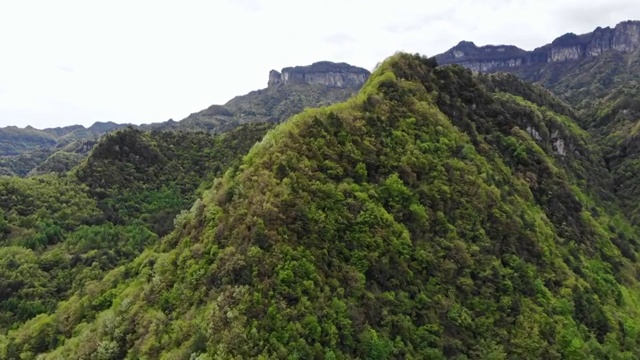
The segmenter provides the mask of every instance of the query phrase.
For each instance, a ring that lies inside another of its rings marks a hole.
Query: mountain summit
[[[337,63],[326,61],[321,61],[308,66],[300,66],[283,68],[281,72],[274,70],[270,70],[269,77],[268,86],[293,83],[302,84],[320,84],[325,86],[338,87],[358,87],[362,86],[371,73],[366,69],[350,65],[346,63]]]
[[[568,33],[557,38],[551,43],[538,48],[532,51],[527,51],[511,45],[490,45],[478,47],[473,42],[463,41],[448,51],[435,57],[440,64],[459,64],[475,71],[490,72],[510,68],[568,61],[598,56],[608,51],[631,52],[640,48],[640,21],[626,21],[618,24],[613,28],[608,27],[604,28],[598,27],[592,32],[580,35]]]
[[[230,130],[242,124],[258,122],[280,122],[310,107],[318,107],[328,105],[346,100],[358,91],[370,76],[369,70],[344,63],[336,63],[328,61],[322,61],[306,66],[285,67],[279,72],[273,69],[269,73],[268,87],[235,97],[223,105],[214,105],[204,110],[191,114],[185,119],[171,126],[171,128],[186,128],[204,130],[217,133]],[[156,129],[167,129],[167,126],[151,126]]]
[[[398,53],[381,64],[359,92],[344,103],[304,111],[274,128],[194,202],[191,210],[180,213],[171,232],[140,255],[79,290],[49,313],[41,314],[0,335],[0,357],[8,359],[424,359],[523,359],[636,358],[640,355],[638,323],[638,233],[603,196],[611,186],[607,171],[589,146],[592,138],[574,124],[572,110],[549,94],[510,75],[475,74],[461,67],[435,66],[431,58]],[[16,261],[8,260],[7,269],[14,269]]]

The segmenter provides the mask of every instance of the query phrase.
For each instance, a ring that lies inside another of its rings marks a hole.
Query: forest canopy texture
[[[252,124],[210,139],[204,134],[183,138],[124,130],[101,141],[117,144],[118,153],[100,146],[67,177],[3,178],[0,193],[12,202],[0,217],[0,282],[0,349],[0,359],[245,359],[249,358],[328,359],[517,359],[634,359],[640,357],[638,230],[621,210],[599,143],[577,125],[577,112],[546,91],[505,74],[474,74],[459,66],[440,67],[429,57],[399,53],[381,63],[358,94],[346,102],[303,112],[276,126]],[[50,182],[39,190],[21,181]],[[172,220],[187,199],[193,205]],[[49,193],[58,200],[49,202],[41,193]],[[158,222],[158,209],[168,218]]]

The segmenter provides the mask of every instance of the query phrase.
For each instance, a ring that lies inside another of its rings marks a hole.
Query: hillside
[[[236,165],[239,160],[271,128],[272,124],[246,124],[224,134],[214,135],[203,132],[161,131],[145,132],[131,127],[108,135],[102,139],[85,161],[72,171],[73,176],[88,187],[88,193],[97,201],[98,207],[104,211],[107,219],[115,223],[129,223],[134,219],[142,219],[157,235],[163,235],[172,229],[175,216],[182,210],[188,209],[195,200],[202,188],[210,186],[214,178],[220,176],[229,168]]]
[[[7,358],[76,359],[163,358],[169,359],[258,358],[432,358],[540,358],[551,359],[640,357],[638,263],[638,235],[611,200],[611,180],[589,134],[577,127],[572,110],[543,91],[505,75],[476,75],[459,67],[434,67],[434,60],[400,53],[383,62],[357,96],[344,103],[301,113],[270,131],[243,159],[241,165],[230,169],[186,211],[175,220],[176,228],[157,245],[61,302],[54,313],[39,315],[0,337],[0,356]]]
[[[219,133],[230,130],[242,124],[258,122],[278,123],[310,107],[320,107],[344,101],[357,92],[364,83],[370,74],[368,70],[344,63],[336,63],[324,61],[305,66],[287,67],[280,71],[272,70],[269,74],[268,88],[257,90],[241,96],[236,96],[224,105],[213,105],[208,108],[190,115],[179,122],[171,121],[163,123],[143,125],[141,129],[165,130],[169,129],[198,130]]]
[[[109,132],[127,126],[110,122],[104,123],[97,122],[88,128],[80,125],[76,125],[60,128],[51,128],[40,130],[29,126],[22,128],[12,126],[0,128],[0,175],[19,176],[24,177],[32,171],[36,173],[49,172],[62,172],[67,171],[77,164],[82,157],[89,151],[88,147],[92,146],[100,137]]]
[[[84,291],[110,271],[133,260],[147,247],[156,243],[159,237],[171,231],[176,214],[187,210],[202,191],[199,187],[210,187],[214,177],[220,176],[231,167],[236,166],[240,160],[271,126],[267,124],[248,124],[223,135],[214,135],[196,132],[144,132],[131,128],[120,130],[103,137],[86,159],[69,173],[61,175],[36,175],[25,178],[0,176],[0,335],[41,314],[51,313],[57,306],[78,291]],[[94,311],[106,305],[96,303]]]
[[[280,72],[272,70],[269,75],[268,87],[235,97],[223,105],[213,105],[206,109],[192,114],[180,121],[169,120],[164,122],[132,126],[141,130],[150,131],[201,131],[217,134],[226,132],[248,123],[278,123],[300,112],[306,108],[324,106],[343,101],[358,91],[370,74],[368,70],[343,63],[323,61],[306,66],[286,67]],[[63,173],[70,170],[82,161],[100,137],[114,130],[133,125],[109,123],[96,123],[88,128],[78,125],[40,130],[31,127],[19,128],[13,126],[0,128],[0,175],[17,176],[26,176],[50,173]]]
[[[473,43],[464,42],[437,57],[444,64],[459,64],[481,72],[511,72],[525,80],[542,85],[574,108],[577,114],[576,119],[580,125],[592,134],[595,142],[603,147],[603,155],[615,185],[614,193],[620,204],[635,224],[640,224],[640,210],[636,197],[640,189],[640,150],[637,144],[640,114],[640,93],[638,87],[640,77],[640,21],[626,21],[612,28],[597,28],[593,32],[581,35],[567,34],[560,37],[553,42],[528,53],[521,51],[498,51],[505,46],[494,46],[476,47]],[[541,52],[547,55],[536,58],[534,55]],[[551,56],[564,54],[568,56]]]
[[[81,140],[95,138],[115,129],[126,127],[126,124],[116,124],[111,122],[105,123],[97,122],[88,128],[80,125],[69,126],[62,128],[51,128],[40,130],[34,128],[30,126],[23,128],[12,126],[0,128],[0,157],[19,155],[32,150],[45,149],[66,145],[76,140]]]

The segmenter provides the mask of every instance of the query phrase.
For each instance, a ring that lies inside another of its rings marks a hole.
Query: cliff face
[[[463,41],[448,51],[435,57],[440,64],[459,64],[474,71],[485,72],[497,71],[503,69],[531,65],[570,61],[597,56],[609,51],[631,52],[640,49],[640,21],[627,21],[618,24],[613,28],[603,28],[599,27],[590,33],[579,35],[568,33],[556,39],[551,43],[531,51],[526,51],[516,47],[507,45],[477,47],[474,43]]]
[[[270,71],[268,85],[269,87],[281,84],[285,85],[290,84],[319,84],[331,87],[361,87],[368,78],[370,74],[368,70],[350,65],[345,63],[336,63],[324,61],[315,63],[309,66],[286,67],[280,72],[273,70]]]
[[[474,71],[486,72],[498,68],[509,68],[523,65],[527,60],[527,52],[514,46],[503,45],[501,46],[488,46],[478,47],[472,42],[462,41],[455,47],[443,54],[437,56],[438,62],[442,64],[460,64]]]

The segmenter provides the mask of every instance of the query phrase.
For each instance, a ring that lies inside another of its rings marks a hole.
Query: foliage
[[[23,129],[13,126],[2,128],[0,128],[0,156],[12,156],[17,155],[26,150],[37,148],[44,148],[56,145],[55,137],[43,131],[28,127]]]
[[[104,211],[108,220],[118,224],[128,223],[135,219],[143,219],[152,230],[160,235],[164,235],[172,229],[173,219],[180,211],[190,206],[196,198],[198,187],[209,179],[220,175],[229,167],[235,164],[258,141],[272,125],[266,124],[249,124],[226,134],[215,136],[202,132],[145,132],[134,128],[130,128],[107,135],[95,148],[89,158],[73,172],[82,183],[88,186],[90,195],[98,200],[98,207]]]
[[[575,126],[570,112],[551,97],[516,81],[475,76],[460,67],[437,67],[429,58],[399,53],[381,64],[358,95],[343,104],[302,112],[269,132],[243,159],[239,166],[231,166],[190,208],[175,219],[175,229],[161,242],[72,295],[52,313],[35,317],[0,338],[0,355],[9,358],[165,358],[178,359],[201,358],[408,358],[546,358],[638,358],[640,353],[637,233],[611,200],[610,180],[596,149],[590,148],[591,136]],[[158,176],[169,179],[152,165],[166,163],[163,145],[149,140],[151,135],[123,131],[129,145],[95,149],[122,178],[89,161],[77,172],[100,201]],[[161,188],[158,198],[171,204],[172,187]],[[604,180],[591,181],[588,174],[604,174]],[[83,248],[82,240],[68,245]]]
[[[14,175],[22,177],[33,174],[39,174],[52,172],[59,173],[67,171],[77,164],[83,158],[94,144],[96,139],[106,133],[124,126],[113,123],[96,123],[87,129],[79,125],[75,125],[62,128],[52,128],[41,130],[32,127],[20,128],[13,126],[0,128],[0,175]]]
[[[253,91],[245,95],[235,97],[223,106],[215,105],[191,115],[179,122],[152,124],[149,128],[162,130],[173,129],[197,130],[218,133],[222,133],[233,129],[242,124],[260,122],[275,123],[283,121],[307,108],[324,106],[343,101],[347,99],[358,91],[359,87],[330,87],[319,84],[288,84],[284,86],[274,86],[259,90]]]
[[[158,236],[171,231],[175,214],[190,206],[197,195],[199,186],[222,174],[228,167],[233,166],[271,126],[266,124],[246,125],[228,134],[217,136],[200,133],[145,133],[138,130],[128,129],[109,135],[100,142],[85,162],[68,174],[31,176],[26,178],[0,176],[0,333],[31,320],[42,319],[42,315],[53,312],[61,301],[68,299],[74,294],[87,291],[111,270],[128,263],[150,246],[156,243]],[[83,312],[85,317],[110,306],[114,296],[106,295],[93,301]],[[86,149],[85,142],[67,145],[70,150],[80,152]],[[113,148],[124,149],[125,155]],[[61,151],[52,156],[63,156]]]

